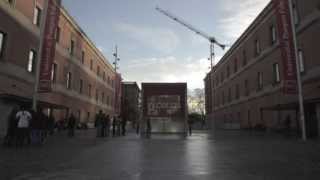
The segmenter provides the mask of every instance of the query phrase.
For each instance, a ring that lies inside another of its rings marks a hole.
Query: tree
[[[192,91],[188,91],[190,92],[188,96],[188,102],[189,110],[192,114],[192,112],[198,113],[203,115],[205,112],[205,100],[204,89],[198,88]]]

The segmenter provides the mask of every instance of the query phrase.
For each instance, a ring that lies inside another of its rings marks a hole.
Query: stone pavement
[[[124,137],[97,139],[93,130],[78,131],[75,138],[67,138],[65,132],[56,134],[48,139],[47,143],[41,147],[26,147],[21,149],[0,147],[0,180],[50,180],[54,179],[61,180],[166,180],[221,180],[233,180],[244,179],[263,180],[288,179],[292,180],[299,179],[320,179],[320,141],[309,141],[305,143],[295,138],[288,138],[276,135],[256,133],[251,133],[240,131],[225,131],[212,134],[204,132],[196,132],[193,136],[185,138],[177,135],[155,135],[150,139],[141,138],[134,134]]]

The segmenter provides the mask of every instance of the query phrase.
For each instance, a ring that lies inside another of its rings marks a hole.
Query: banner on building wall
[[[181,114],[182,110],[180,96],[178,95],[155,95],[147,98],[147,114],[148,116],[157,117],[167,117],[178,116]]]
[[[293,38],[294,34],[292,27],[292,23],[291,20],[289,0],[273,0],[272,2],[274,6],[274,8],[276,12],[277,24],[278,34],[281,51],[282,60],[283,68],[283,93],[286,94],[296,94],[297,92],[297,79],[296,62],[294,42]]]
[[[58,24],[60,13],[61,0],[48,0],[48,5],[45,25],[44,30],[43,40],[42,47],[42,54],[40,58],[40,65],[39,82],[39,86],[38,91],[43,93],[52,91],[51,90],[51,76],[52,66],[55,56],[55,42],[56,44],[55,35]]]

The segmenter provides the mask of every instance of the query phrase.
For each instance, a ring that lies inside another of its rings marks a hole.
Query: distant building
[[[286,83],[289,75],[287,72],[295,66],[286,63],[287,58],[283,58],[283,47],[279,38],[285,38],[279,35],[279,25],[274,2],[279,1],[271,1],[260,14],[235,43],[208,75],[205,79],[206,99],[206,108],[208,116],[213,124],[217,127],[224,128],[245,128],[264,127],[271,130],[276,130],[283,129],[288,127],[292,129],[300,130],[298,99],[297,95],[285,93],[287,87],[292,84]],[[314,136],[320,133],[320,52],[318,48],[320,45],[320,15],[319,10],[320,4],[319,0],[311,0],[305,1],[293,0],[294,4],[293,10],[294,22],[297,30],[298,52],[298,60],[301,67],[301,72],[303,84],[303,92],[308,136]],[[284,12],[289,12],[288,7]]]
[[[100,110],[112,115],[120,111],[120,105],[116,107],[116,103],[115,96],[119,97],[120,90],[115,90],[116,84],[119,84],[120,74],[116,75],[112,66],[94,44],[63,7],[60,7],[60,13],[58,25],[55,34],[55,46],[52,50],[56,53],[52,67],[48,71],[51,76],[51,83],[52,91],[48,93],[43,93],[39,95],[39,106],[43,108],[48,114],[53,113],[56,120],[62,120],[72,113],[82,122],[93,122],[95,114]],[[0,107],[0,135],[5,132],[8,115],[13,107],[23,104],[31,106],[32,95],[35,81],[36,61],[39,54],[40,30],[40,25],[41,21],[44,17],[43,10],[43,0],[12,0],[14,1],[1,0],[0,3]]]
[[[187,98],[187,83],[142,83],[142,98],[143,120],[144,120],[143,125],[145,125],[145,121],[149,119],[151,120],[152,132],[155,133],[186,133],[186,128],[188,111]],[[142,131],[146,130],[142,127]]]
[[[140,106],[141,100],[140,90],[138,84],[135,82],[122,82],[122,94],[121,113],[122,117],[130,121],[134,124],[139,121],[139,119],[141,116],[141,110]]]

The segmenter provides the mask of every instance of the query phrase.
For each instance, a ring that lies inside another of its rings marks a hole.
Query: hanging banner
[[[283,93],[286,94],[296,94],[297,92],[297,77],[295,53],[294,40],[293,41],[294,32],[293,32],[291,19],[289,1],[287,0],[273,0],[272,2],[274,6],[276,13],[277,24],[278,34],[281,52],[283,68]]]
[[[39,86],[38,91],[43,93],[50,92],[51,90],[51,74],[52,66],[55,56],[55,44],[56,42],[55,38],[55,34],[58,24],[60,13],[61,0],[48,0],[48,5],[46,19],[44,30],[43,40],[42,49],[42,55],[40,59],[40,67],[39,82]]]

